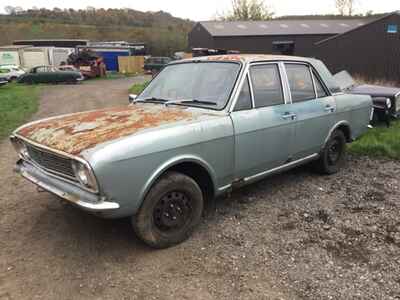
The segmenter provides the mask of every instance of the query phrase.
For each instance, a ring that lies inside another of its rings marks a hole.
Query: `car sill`
[[[280,172],[284,171],[296,165],[298,165],[303,164],[315,159],[320,155],[316,153],[313,154],[298,160],[290,162],[281,166],[272,169],[253,175],[249,177],[245,177],[243,180],[247,183],[247,182],[251,182],[266,176],[274,174]]]

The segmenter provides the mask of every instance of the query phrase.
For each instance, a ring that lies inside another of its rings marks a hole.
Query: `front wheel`
[[[140,239],[150,246],[156,248],[166,248],[177,244],[187,239],[200,221],[203,209],[203,198],[201,189],[193,179],[180,173],[174,172],[168,172],[160,178],[150,190],[138,212],[132,219],[133,228]]]
[[[320,157],[314,164],[315,168],[319,173],[328,174],[333,174],[338,172],[345,162],[346,154],[346,139],[344,133],[340,130],[335,130],[331,135],[325,146],[321,152]]]

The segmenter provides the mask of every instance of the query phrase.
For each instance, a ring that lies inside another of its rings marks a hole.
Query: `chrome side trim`
[[[231,189],[232,184],[228,184],[228,185],[223,186],[219,188],[218,189],[218,190],[221,194],[222,192],[229,189],[230,187]]]
[[[303,158],[283,165],[266,171],[244,178],[244,182],[252,181],[257,179],[263,177],[288,169],[298,164],[305,163],[312,160],[317,158],[320,155],[316,153],[313,154]]]
[[[29,139],[24,137],[17,134],[10,135],[10,139],[15,138],[21,139],[21,140],[38,148],[48,152],[57,154],[57,155],[71,159],[79,162],[85,165],[90,171],[94,177],[96,181],[96,184],[97,188],[95,189],[90,189],[82,185],[77,182],[74,183],[73,181],[69,180],[64,176],[52,174],[51,172],[47,171],[42,167],[40,167],[35,164],[35,166],[46,172],[50,175],[52,175],[56,177],[57,178],[65,180],[71,183],[73,183],[81,188],[93,193],[97,193],[99,192],[98,183],[97,179],[94,173],[92,168],[88,162],[82,158],[77,156],[75,156],[65,152],[50,148],[44,145],[42,145]]]

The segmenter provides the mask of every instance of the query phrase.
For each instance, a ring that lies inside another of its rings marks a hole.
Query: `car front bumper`
[[[14,170],[22,176],[39,187],[47,191],[60,197],[61,198],[86,211],[95,213],[100,212],[104,212],[116,210],[120,207],[118,203],[105,201],[105,199],[96,194],[91,193],[65,181],[49,175],[43,171],[28,162],[21,159],[17,163]]]

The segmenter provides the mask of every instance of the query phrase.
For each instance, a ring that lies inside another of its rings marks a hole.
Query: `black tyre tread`
[[[321,151],[319,159],[315,161],[313,165],[316,172],[323,174],[329,175],[337,173],[344,164],[346,160],[346,148],[345,150],[346,144],[346,139],[345,135],[343,131],[339,129],[336,129],[331,135],[325,147]],[[332,139],[336,138],[339,137],[342,141],[344,148],[341,157],[339,161],[336,165],[332,166],[330,166],[327,162],[327,152],[329,143]]]
[[[196,226],[200,222],[204,205],[203,200],[202,192],[199,186],[192,178],[177,172],[167,172],[155,183],[146,196],[137,214],[132,217],[132,224],[135,232],[141,240],[151,247],[160,249],[169,247],[177,244],[187,239],[191,234]],[[153,220],[153,208],[159,199],[165,192],[174,188],[183,190],[192,196],[192,202],[195,202],[196,208],[193,214],[192,222],[187,226],[185,230],[178,233],[173,236],[167,236],[162,234],[155,226]]]

